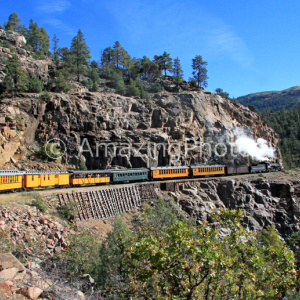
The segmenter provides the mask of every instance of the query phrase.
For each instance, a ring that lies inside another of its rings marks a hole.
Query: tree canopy
[[[84,73],[89,64],[89,59],[91,58],[90,54],[90,50],[86,43],[84,36],[81,30],[79,29],[77,34],[72,40],[71,46],[70,49],[71,59],[73,63],[73,69],[75,73],[76,75],[77,73],[77,80],[79,83],[80,79],[80,75]]]
[[[194,80],[195,80],[199,87],[207,87],[207,78],[208,80],[206,65],[207,67],[207,62],[203,60],[202,56],[201,55],[197,55],[196,57],[192,59],[192,66],[193,72],[192,72]]]

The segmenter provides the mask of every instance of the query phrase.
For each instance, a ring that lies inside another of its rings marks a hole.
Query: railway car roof
[[[65,174],[70,174],[66,171],[27,171],[23,173],[26,175],[50,175]]]
[[[221,167],[225,167],[225,165],[192,165],[191,168],[206,168]]]
[[[94,174],[105,173],[109,173],[112,171],[110,170],[72,170],[74,171],[70,171],[70,173],[75,174]]]
[[[148,169],[146,168],[136,168],[134,169],[116,169],[98,170],[83,170],[85,171],[78,170],[70,171],[70,173],[77,174],[91,174],[108,173],[113,173],[128,172],[135,171],[133,172],[144,171],[148,171]]]
[[[167,167],[151,167],[150,170],[163,170],[178,169],[187,169],[190,167],[184,166],[171,166]]]
[[[5,176],[12,175],[16,176],[14,175],[22,175],[26,172],[22,171],[14,170],[0,170],[0,176]]]
[[[111,170],[112,173],[129,172],[137,172],[150,171],[146,168],[136,168],[134,169],[123,169],[115,170]]]

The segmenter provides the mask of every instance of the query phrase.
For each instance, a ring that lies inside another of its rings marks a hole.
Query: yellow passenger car
[[[23,176],[24,172],[15,171],[5,170],[0,170],[0,191],[13,190],[17,189],[21,189],[23,186]]]
[[[191,170],[192,176],[196,177],[199,176],[208,176],[221,175],[225,175],[225,166],[223,165],[200,165],[198,166],[191,166]]]
[[[42,172],[33,171],[31,172],[29,171],[24,174],[24,187],[26,188],[30,188],[49,187],[58,186],[69,185],[69,173],[67,172],[56,171]]]
[[[155,179],[168,178],[188,177],[189,175],[189,167],[173,166],[171,167],[156,167],[150,168],[151,176],[151,178]]]
[[[89,171],[72,171],[70,177],[70,184],[75,185],[86,185],[99,184],[103,184],[110,183],[110,172],[106,170],[91,170]]]

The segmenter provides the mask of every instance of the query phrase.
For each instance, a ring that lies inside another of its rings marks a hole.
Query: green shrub
[[[99,91],[99,87],[97,83],[95,82],[93,82],[91,89],[92,92],[96,92]]]
[[[47,101],[45,102],[49,102],[51,99],[51,95],[47,92],[44,93],[40,96],[42,100]]]
[[[85,87],[89,87],[92,83],[93,82],[89,79],[85,79],[81,81],[81,84],[85,86]]]
[[[149,92],[153,93],[157,93],[163,91],[163,88],[160,83],[156,83],[154,84],[150,87]]]
[[[84,159],[81,159],[80,164],[79,163],[80,170],[87,170],[87,167]]]
[[[47,143],[41,147],[37,153],[39,157],[45,161],[53,161],[61,158],[62,154],[58,148],[56,143]]]
[[[100,244],[95,235],[88,231],[89,230],[83,229],[85,230],[77,231],[70,239],[70,245],[68,251],[62,254],[64,260],[66,260],[69,271],[74,274],[82,274],[87,273],[93,275],[93,271],[97,263],[99,252]]]
[[[46,203],[40,195],[36,193],[32,193],[32,198],[33,196],[32,203],[31,201],[30,206],[34,206],[38,209],[43,213],[45,213],[48,209],[48,207]]]
[[[72,88],[66,80],[62,72],[58,72],[58,74],[56,78],[54,80],[55,90],[59,92],[67,92]]]
[[[34,76],[33,77],[29,79],[28,86],[28,91],[34,93],[38,93],[42,92],[44,86],[42,82],[40,81],[38,77]]]

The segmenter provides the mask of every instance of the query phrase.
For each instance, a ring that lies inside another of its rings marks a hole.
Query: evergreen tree
[[[92,85],[91,90],[92,92],[96,92],[99,91],[99,87],[97,83],[95,82],[93,82]]]
[[[177,57],[178,58],[174,59],[173,66],[173,73],[175,80],[175,81],[177,88],[182,81],[183,79],[183,70],[182,70],[179,58]]]
[[[70,50],[66,47],[64,47],[58,49],[58,55],[61,60],[60,70],[63,74],[65,78],[69,78],[71,72],[73,67],[72,62],[72,58]]]
[[[38,77],[34,76],[31,78],[30,79],[28,83],[28,91],[34,93],[41,93],[43,89],[43,87],[44,87],[42,82],[40,81]]]
[[[155,55],[154,57],[154,61],[158,63],[159,69],[165,72],[165,76],[166,76],[166,72],[168,71],[172,73],[173,69],[172,68],[172,63],[173,61],[169,54],[166,52],[165,52],[160,56]]]
[[[101,69],[103,73],[104,76],[108,77],[110,76],[113,69],[113,49],[110,47],[106,47],[108,48],[105,48],[101,55]]]
[[[216,94],[217,94],[226,99],[229,99],[229,93],[222,91],[224,90],[220,88],[216,88],[218,89],[215,89]]]
[[[192,73],[195,80],[199,87],[206,87],[207,85],[207,78],[208,80],[206,65],[207,67],[207,62],[205,61],[203,61],[202,56],[198,55],[192,60],[192,69],[194,70]]]
[[[77,34],[72,40],[72,42],[70,50],[71,54],[71,58],[73,62],[74,72],[76,73],[77,77],[77,81],[80,82],[80,75],[82,75],[88,66],[88,62],[91,57],[90,54],[90,50],[85,41],[83,34],[79,28],[79,30]]]
[[[53,59],[55,63],[56,67],[58,67],[59,61],[59,55],[58,51],[59,47],[58,49],[59,37],[58,39],[55,33],[54,36],[52,40],[52,45],[53,55]]]
[[[98,83],[100,81],[100,77],[99,77],[98,73],[95,68],[91,68],[88,73],[88,77],[92,80],[92,82]]]
[[[120,69],[118,68],[121,67],[124,69],[128,66],[128,62],[131,60],[130,56],[126,50],[122,47],[119,41],[116,41],[113,47],[112,56],[112,60],[116,69]]]
[[[126,91],[126,89],[122,73],[119,71],[114,71],[111,76],[112,82],[113,87],[115,88],[117,93],[124,95]]]
[[[130,79],[128,84],[126,88],[126,96],[140,96],[140,91],[138,87],[136,86],[136,82],[134,80]]]
[[[98,63],[94,60],[93,60],[90,65],[91,68],[98,70],[99,68]]]
[[[144,56],[143,58],[139,60],[141,77],[147,79],[145,78],[150,78],[154,76],[158,76],[160,74],[160,70],[159,69],[158,64],[150,60],[148,57]]]
[[[66,92],[70,90],[71,88],[67,81],[66,80],[63,73],[60,70],[57,74],[56,78],[54,80],[55,90],[59,92]]]
[[[8,91],[13,93],[14,96],[16,92],[25,91],[27,90],[27,78],[22,68],[22,66],[18,56],[16,54],[12,54],[12,55],[8,60],[5,70],[6,75],[4,79],[4,85]]]
[[[15,12],[9,16],[8,22],[5,22],[4,26],[6,31],[7,30],[18,31],[21,27],[22,29],[21,20]]]
[[[39,28],[37,23],[35,22],[31,19],[30,22],[28,33],[28,43],[38,55],[38,59],[45,55],[48,55],[49,43],[49,37],[45,29],[43,28]]]

